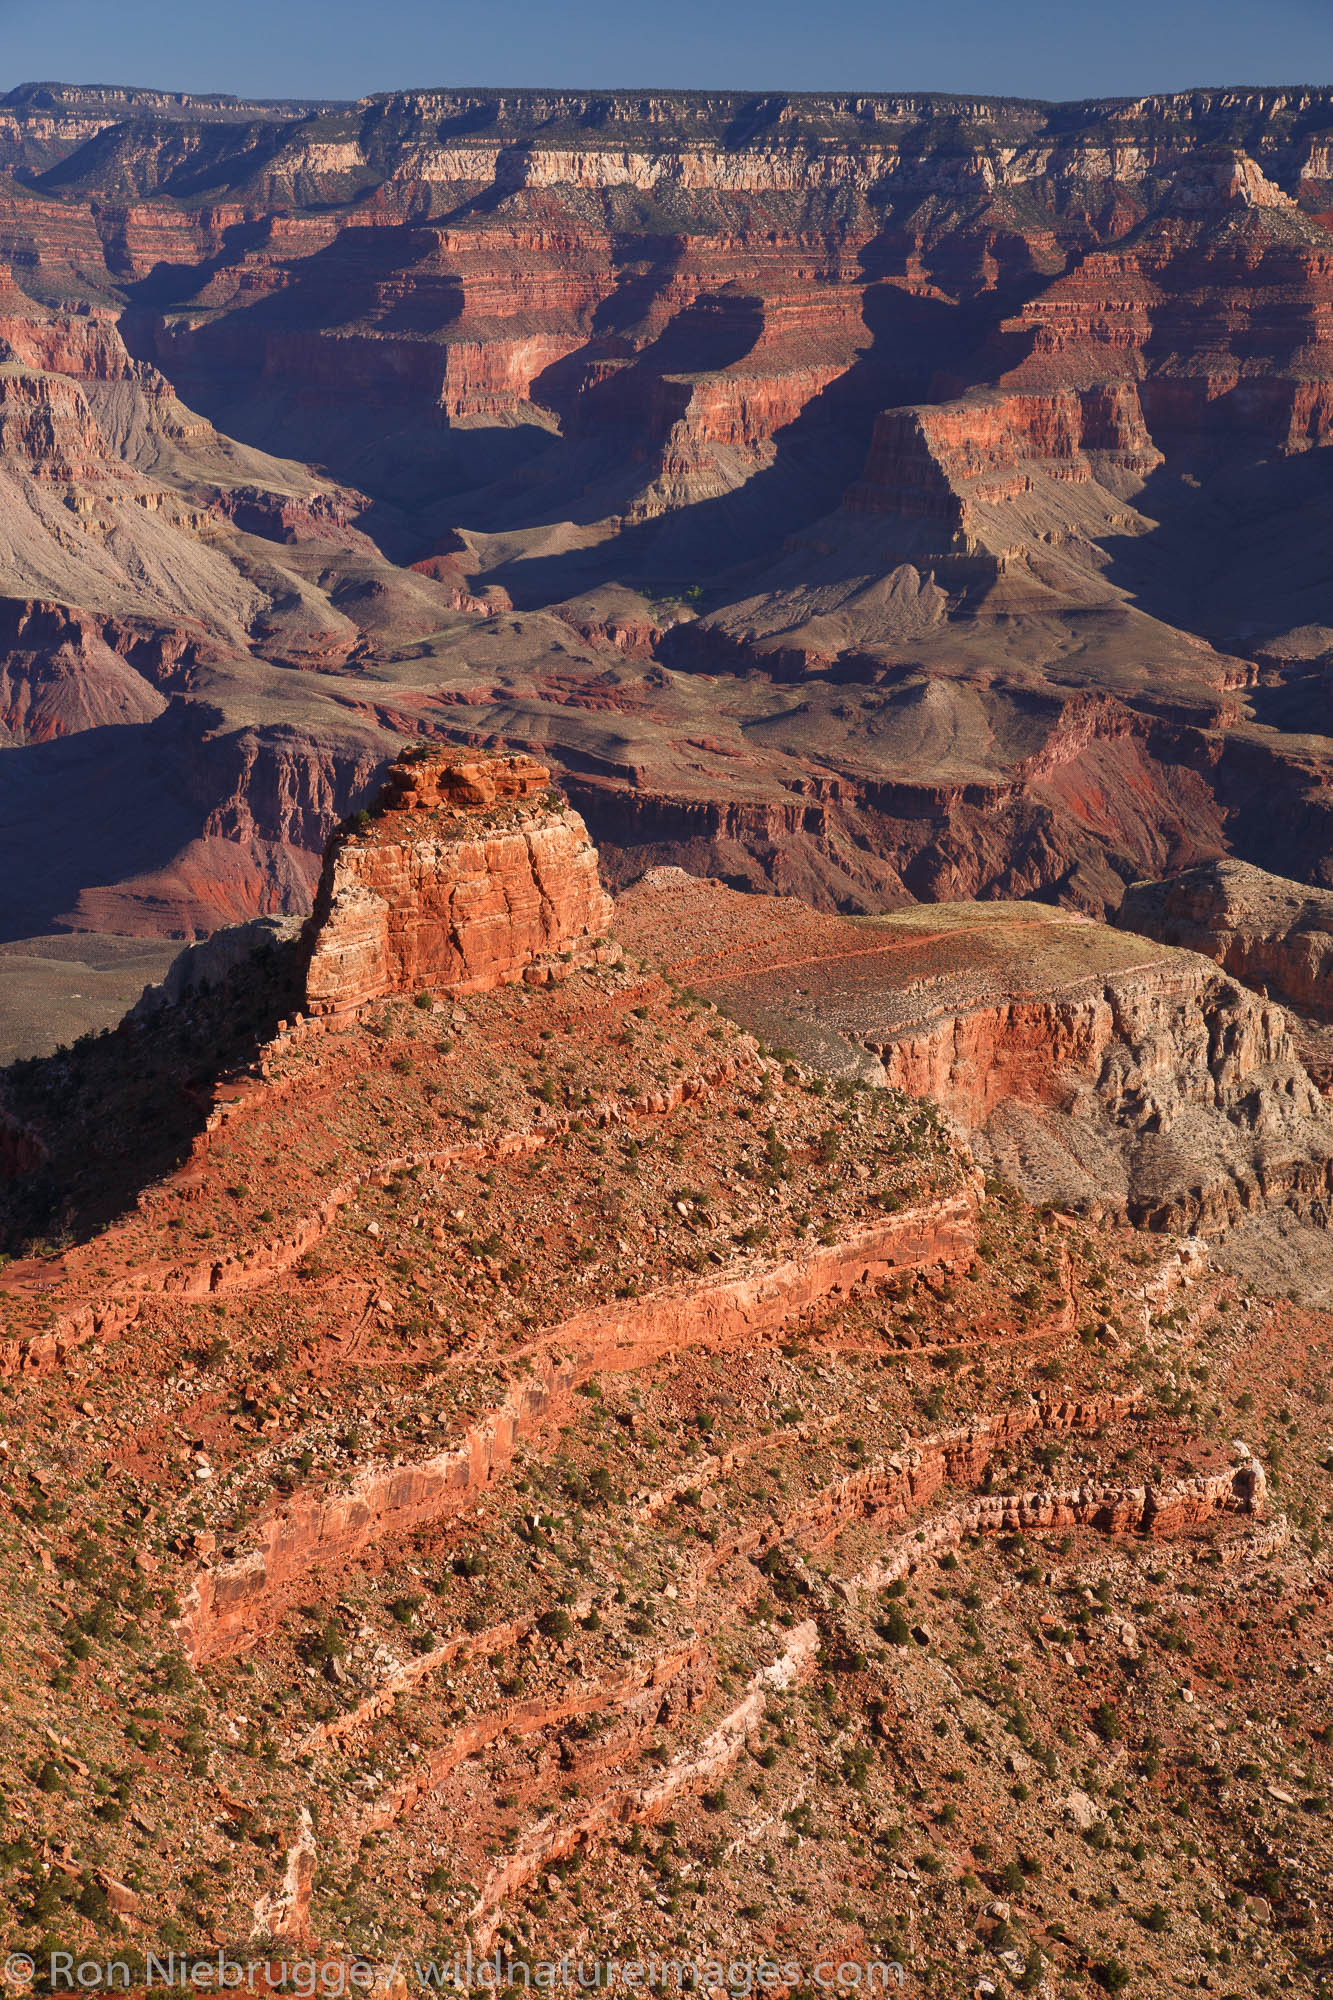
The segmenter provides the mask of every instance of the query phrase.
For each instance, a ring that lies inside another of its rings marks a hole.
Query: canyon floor
[[[302,1950],[404,1991],[428,1954],[766,1964],[784,1992],[826,1961],[904,1966],[905,1989],[958,1995],[1318,1991],[1328,1965],[1333,1626],[1329,1317],[1281,1288],[1263,1256],[1230,1270],[1225,1252],[1257,1211],[1315,1226],[1330,1183],[1329,1113],[1293,1052],[1285,1013],[1196,954],[1031,906],[947,908],[861,922],[659,871],[611,909],[582,823],[527,758],[399,763],[382,800],[331,845],[310,926],[229,963],[186,960],[176,988],[111,1031],[6,1073],[0,1363],[4,1944],[38,1956]],[[1001,1100],[1048,1121],[1062,1093],[1122,1181],[1065,1208],[1020,1187],[993,1138]],[[1130,1213],[1129,1100],[1153,1088],[1161,1126],[1229,1125],[1213,1179],[1174,1182],[1170,1213]],[[1039,1072],[1015,966],[1062,1013]],[[1206,1105],[1189,1037],[1215,1049]],[[897,952],[897,985],[863,967]],[[971,1013],[939,1001],[964,976]]]

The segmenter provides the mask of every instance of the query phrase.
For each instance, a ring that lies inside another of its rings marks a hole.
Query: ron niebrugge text
[[[139,1960],[79,1958],[57,1950],[45,1965],[23,1956],[27,1977],[10,1981],[16,1985],[40,1983],[53,1992],[106,1992],[164,1988],[193,1993],[287,1993],[301,2000],[333,2000],[350,1992],[387,1994],[404,1984],[429,1992],[537,1989],[541,1991],[671,1990],[700,1994],[788,1993],[802,1989],[848,1996],[898,1991],[905,1983],[905,1967],[896,1960],[820,1958],[810,1963],[762,1958],[725,1961],[684,1958],[517,1960],[466,1955],[375,1964],[363,1960],[288,1956],[278,1952],[245,1960],[226,1953],[148,1955]]]

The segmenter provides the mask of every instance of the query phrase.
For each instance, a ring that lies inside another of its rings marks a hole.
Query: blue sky
[[[1062,0],[784,0],[494,0],[447,6],[431,0],[0,0],[0,86],[31,80],[103,81],[260,96],[352,96],[400,87],[457,84],[636,86],[778,89],[951,90],[1046,97],[1128,94],[1222,83],[1333,83],[1333,0]]]

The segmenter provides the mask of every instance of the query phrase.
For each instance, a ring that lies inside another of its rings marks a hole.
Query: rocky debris
[[[317,1862],[317,1846],[310,1812],[302,1808],[298,1833],[288,1852],[282,1883],[276,1891],[260,1899],[255,1905],[252,1938],[265,1940],[278,1937],[303,1939],[309,1936],[310,1902]]]
[[[585,1811],[537,1824],[519,1849],[500,1863],[488,1877],[469,1916],[481,1951],[490,1948],[504,1907],[552,1863],[575,1850],[585,1851],[619,1827],[657,1822],[688,1793],[701,1791],[731,1768],[758,1731],[769,1696],[788,1692],[811,1667],[818,1647],[818,1627],[807,1620],[793,1629],[780,1655],[755,1673],[740,1699],[696,1747],[679,1755],[656,1780],[643,1785],[631,1782],[618,1785]]]
[[[1007,897],[1106,910],[1123,883],[1237,844],[1314,873],[1325,858],[1321,478],[1333,98],[1319,90],[1214,92],[1068,108],[968,99],[438,91],[325,110],[34,87],[0,103],[0,158],[23,171],[0,220],[51,297],[102,287],[89,314],[36,306],[2,277],[4,516],[15,536],[5,710],[59,776],[28,819],[31,905],[180,930],[308,906],[326,837],[405,738],[457,746],[398,766],[383,810],[342,834],[329,859],[387,910],[326,963],[335,1010],[311,1017],[286,947],[6,1081],[0,1515],[5,1903],[16,1948],[41,1935],[96,1957],[281,1934],[380,1969],[483,1941],[525,1961],[716,1953],[719,1964],[897,1961],[923,1990],[1305,1990],[1333,1950],[1329,1322],[1284,1294],[1307,1237],[1231,1273],[1234,1209],[1315,1233],[1328,1196],[1322,1120],[1282,1015],[1214,964]],[[173,310],[122,324],[245,436],[364,472],[364,497],[227,441],[128,349],[104,301],[170,272]],[[603,909],[587,839],[547,788],[562,771],[620,880],[667,862],[790,894],[743,898],[671,875],[624,899],[629,962],[596,944]],[[404,572],[369,545],[365,499],[390,500],[436,553]],[[524,828],[562,827],[546,903]],[[921,897],[947,901],[866,925],[823,914]],[[1164,1255],[1128,1222],[1208,1222]],[[1191,633],[1201,574],[1219,647]],[[488,921],[472,928],[450,902],[470,882]],[[127,859],[124,798],[145,806]]]
[[[677,1289],[673,1295],[639,1295],[631,1307],[605,1306],[550,1328],[502,1402],[447,1451],[424,1463],[365,1469],[348,1492],[303,1494],[276,1511],[265,1525],[261,1547],[224,1568],[203,1572],[193,1587],[180,1630],[192,1658],[199,1661],[247,1649],[284,1605],[294,1582],[313,1566],[341,1560],[387,1537],[404,1534],[468,1508],[508,1465],[520,1443],[558,1422],[572,1395],[596,1373],[640,1370],[659,1357],[705,1342],[713,1352],[748,1348],[822,1301],[849,1293],[854,1287],[927,1264],[950,1264],[969,1255],[975,1236],[979,1191],[973,1186],[957,1197],[909,1208],[844,1242],[817,1248],[730,1281]]]
[[[785,1930],[763,1949],[862,1951],[868,1898],[895,1920],[925,1906],[972,1970],[1041,1952],[1076,1970],[1056,1929],[1115,1861],[1144,1870],[1130,1910],[1105,1913],[1118,1944],[1181,1863],[1173,1823],[1147,1841],[1157,1791],[1137,1774],[1160,1738],[1204,1868],[1239,1874],[1209,1816],[1218,1775],[1297,1824],[1310,1867],[1322,1858],[1323,1822],[1269,1795],[1306,1788],[1232,1734],[1193,1765],[1192,1722],[1255,1707],[1256,1644],[1304,1659],[1322,1623],[1248,1620],[1256,1596],[1310,1559],[1280,1515],[1258,1520],[1269,1404],[1242,1417],[1229,1371],[1261,1354],[1289,1373],[1294,1344],[1233,1299],[1194,1244],[1145,1261],[1130,1231],[1030,1212],[1016,1195],[983,1190],[936,1120],[890,1089],[827,1080],[757,1046],[696,997],[623,960],[426,1010],[409,995],[278,1035],[181,1173],[87,1245],[6,1269],[0,1297],[12,1335],[86,1309],[87,1338],[11,1383],[6,1478],[30,1628],[59,1793],[32,1784],[25,1701],[10,1699],[26,1763],[0,1744],[16,1837],[59,1817],[72,1926],[86,1855],[139,1898],[120,1920],[147,1943],[167,1871],[203,1932],[291,1938],[389,1963],[383,1910],[423,1949],[445,1923],[479,1950],[541,1925],[558,1952],[634,1911],[645,1950],[713,1933],[742,1957],[768,1898]],[[1269,1505],[1291,1505],[1309,1427],[1303,1413]],[[1283,1707],[1313,1725],[1324,1682],[1284,1678]],[[105,1307],[137,1283],[134,1338],[113,1340]],[[100,1558],[113,1514],[145,1567]],[[300,1258],[276,1251],[331,1202]],[[1204,1353],[1215,1371],[1203,1405],[1186,1388]],[[133,1816],[116,1817],[122,1770],[135,1771]],[[1038,1674],[1063,1734],[1024,1695]],[[165,1282],[197,1261],[219,1284]]]
[[[345,1013],[388,995],[426,993],[457,997],[539,975],[540,962],[567,964],[604,941],[611,909],[598,877],[597,859],[582,820],[549,790],[549,771],[531,759],[464,760],[438,755],[404,759],[390,771],[379,810],[331,843],[310,923],[306,997],[312,1015]]]

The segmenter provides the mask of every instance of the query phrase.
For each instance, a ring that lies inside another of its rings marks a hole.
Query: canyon
[[[0,829],[12,852],[0,942],[0,1922],[5,1950],[126,1955],[137,1992],[151,1951],[301,1949],[401,2000],[414,1954],[674,1958],[774,1962],[784,1995],[814,1959],[896,1962],[923,1993],[1322,1992],[1331,1973],[1333,1057],[1328,443],[1333,426],[1333,90],[1251,88],[1060,105],[981,97],[437,89],[325,105],[49,84],[0,96]]]
[[[1323,571],[1333,97],[1322,91],[1238,90],[1061,106],[940,97],[418,91],[346,105],[247,105],[159,93],[31,85],[6,97],[0,183],[3,492],[0,496],[0,722],[6,730],[4,824],[35,856],[8,900],[9,982],[32,975],[33,938],[188,939],[262,915],[306,915],[329,833],[370,797],[404,739],[530,754],[551,768],[598,844],[612,889],[664,864],[855,914],[943,900],[1034,897],[1104,917],[1128,884],[1228,856],[1319,888],[1329,852],[1322,698],[1333,620]],[[108,998],[71,980],[64,1007],[95,1028],[113,1019]]]

